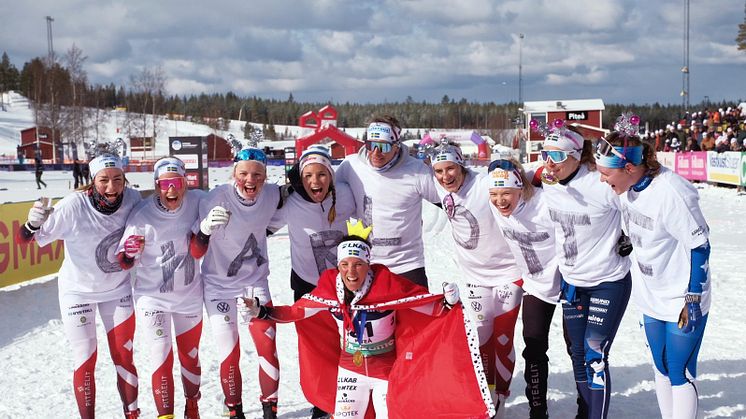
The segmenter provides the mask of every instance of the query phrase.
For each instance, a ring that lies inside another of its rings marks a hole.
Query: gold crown
[[[372,229],[372,225],[367,227],[364,226],[363,222],[359,220],[354,218],[350,218],[350,219],[346,221],[348,234],[360,237],[367,240],[368,237]]]

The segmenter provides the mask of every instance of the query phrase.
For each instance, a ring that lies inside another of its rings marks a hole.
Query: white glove
[[[216,206],[210,210],[206,217],[200,222],[200,230],[203,234],[207,235],[211,235],[217,228],[227,225],[229,221],[231,212],[220,206]]]
[[[251,320],[259,315],[261,306],[260,306],[258,298],[250,299],[252,298],[236,297],[237,305],[237,310],[240,317],[240,324],[248,324]]]
[[[47,220],[54,208],[49,205],[49,198],[41,198],[40,200],[35,202],[29,211],[28,216],[28,222],[29,226],[36,230]]]
[[[446,304],[451,307],[458,303],[460,299],[459,291],[458,287],[456,283],[443,283],[443,291],[444,299]]]

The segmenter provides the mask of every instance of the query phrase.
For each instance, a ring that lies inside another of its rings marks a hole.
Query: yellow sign
[[[3,287],[58,272],[64,257],[63,242],[59,240],[40,248],[36,242],[22,243],[17,238],[19,231],[27,219],[28,211],[33,202],[12,203],[0,204],[0,287]]]

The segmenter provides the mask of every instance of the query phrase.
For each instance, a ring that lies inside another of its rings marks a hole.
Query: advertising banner
[[[61,266],[64,255],[64,242],[56,241],[44,247],[39,247],[35,240],[24,245],[16,240],[18,230],[22,228],[27,219],[29,209],[34,202],[24,202],[0,204],[0,287],[3,287],[58,272]]]
[[[671,170],[676,170],[676,166],[675,155],[677,153],[671,152],[657,152],[656,155],[657,160],[665,167]]]
[[[675,172],[686,179],[690,180],[707,181],[707,152],[681,152],[679,153],[675,153]]]
[[[735,185],[739,185],[741,180],[741,168],[742,152],[731,152],[717,153],[713,151],[707,151],[707,180],[711,182],[721,183]]]

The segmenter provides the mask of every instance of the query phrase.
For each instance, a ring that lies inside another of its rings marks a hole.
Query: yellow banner
[[[0,204],[0,287],[3,287],[58,272],[64,257],[63,242],[59,240],[40,248],[35,240],[26,244],[19,242],[17,238],[18,232],[23,226],[27,219],[29,209],[34,202],[24,202]]]

